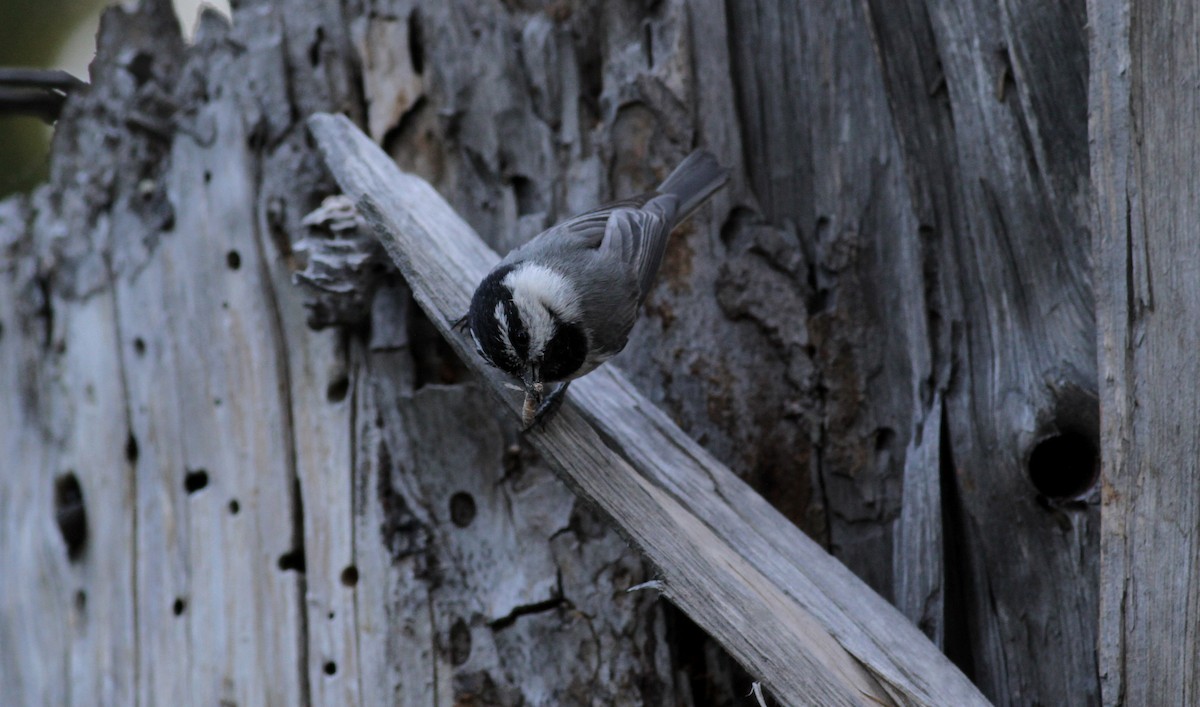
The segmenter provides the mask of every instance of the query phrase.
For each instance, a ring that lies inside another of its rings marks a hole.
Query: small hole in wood
[[[340,375],[330,382],[327,388],[327,400],[332,403],[340,403],[345,399],[349,388],[349,378],[345,375]]]
[[[140,454],[139,447],[136,436],[131,431],[127,437],[124,449],[125,457],[128,463],[132,464],[136,464]]]
[[[55,480],[55,519],[67,549],[68,559],[72,562],[78,561],[82,556],[86,547],[88,535],[86,510],[82,489],[74,472],[68,472]]]
[[[460,617],[452,625],[449,638],[450,660],[453,666],[459,666],[467,662],[471,653],[472,639],[469,627]]]
[[[229,513],[232,515],[237,515],[240,511],[240,505],[237,499],[230,499],[228,506]]]
[[[450,516],[453,523],[460,528],[464,528],[470,525],[476,516],[477,510],[475,502],[473,498],[470,494],[463,492],[459,492],[452,495],[449,502]]]
[[[208,484],[208,474],[206,470],[202,469],[189,470],[185,472],[184,487],[188,494],[193,494],[205,488]]]
[[[646,21],[643,26],[642,46],[647,68],[653,68],[654,62],[653,28],[650,21]]]
[[[322,27],[317,27],[314,34],[314,39],[310,44],[308,50],[308,56],[310,64],[314,68],[319,66],[321,61],[321,52],[325,37],[324,30]]]
[[[327,661],[324,665],[323,669],[325,674],[331,676],[336,674],[337,670],[337,666],[335,662],[331,661]]]
[[[538,191],[532,181],[524,176],[515,175],[511,178],[511,182],[517,206],[518,216],[525,216],[536,212],[540,209],[537,201],[538,195]]]
[[[407,39],[410,62],[414,72],[418,75],[423,74],[424,62],[423,29],[418,11],[414,9],[408,16],[407,25]]]
[[[230,250],[226,256],[226,261],[229,269],[237,271],[236,270],[240,269],[241,263],[240,255],[237,250]]]
[[[143,51],[138,51],[131,57],[127,59],[124,67],[135,79],[138,86],[142,85],[148,81],[153,77],[153,55]]]
[[[146,346],[145,342],[142,338],[138,337],[134,339],[133,344],[134,350],[137,355],[140,356],[144,355],[146,351]]]
[[[173,614],[178,617],[182,615],[186,608],[186,602],[182,597],[177,597],[173,604]]]
[[[1096,447],[1088,437],[1077,432],[1068,430],[1045,438],[1033,448],[1028,461],[1029,476],[1036,489],[1048,499],[1071,499],[1086,494],[1095,484],[1099,475],[1099,459]]]
[[[281,571],[294,571],[302,573],[306,572],[306,560],[302,549],[298,550],[292,550],[281,555],[278,560],[278,566]]]
[[[888,451],[895,441],[897,436],[894,430],[882,426],[875,431],[875,450],[878,452]]]
[[[340,579],[342,584],[347,587],[354,587],[358,583],[359,577],[359,573],[355,565],[349,565],[341,571]]]
[[[75,606],[77,611],[81,613],[85,611],[87,600],[87,593],[81,589],[75,593]]]
[[[205,170],[203,174],[203,180],[206,184],[211,182],[212,176],[210,170]]]

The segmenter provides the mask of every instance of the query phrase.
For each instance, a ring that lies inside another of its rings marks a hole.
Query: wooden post
[[[1092,74],[1090,105],[1092,176],[1096,191],[1093,207],[1103,422],[1103,515],[1100,632],[1100,671],[1105,705],[1191,705],[1200,700],[1200,445],[1200,236],[1200,101],[1195,85],[1200,72],[1199,13],[1195,2],[1161,3],[1132,0],[1090,0]]]

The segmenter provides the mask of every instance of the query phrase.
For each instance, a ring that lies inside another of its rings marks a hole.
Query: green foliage
[[[1,0],[0,5],[0,66],[24,66],[50,68],[64,42],[85,18],[102,4],[102,0]],[[0,115],[0,199],[14,192],[28,190],[45,179],[48,171],[47,159],[51,130],[36,117]]]

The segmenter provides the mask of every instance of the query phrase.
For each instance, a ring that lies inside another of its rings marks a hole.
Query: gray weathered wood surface
[[[865,699],[913,704],[982,704],[986,702],[960,672],[902,616],[670,422],[611,365],[575,383],[560,415],[542,430],[532,430],[528,438],[573,489],[605,513],[658,570],[663,592],[720,642],[787,704],[859,704]],[[474,287],[500,259],[425,181],[404,173],[344,116],[317,115],[309,123],[332,173],[379,237],[433,323],[469,365],[514,412],[520,410],[524,395],[505,393],[505,379],[476,356],[465,334],[451,332],[451,323],[467,310]]]
[[[504,704],[619,704],[675,701],[664,617],[653,595],[622,593],[646,578],[641,562],[614,533],[599,524],[491,412],[487,397],[472,384],[444,385],[435,360],[409,338],[409,296],[398,286],[381,291],[369,340],[346,331],[309,329],[305,295],[291,283],[294,242],[311,235],[301,218],[333,190],[297,116],[318,108],[351,110],[360,99],[349,79],[352,31],[324,5],[244,4],[232,28],[213,13],[203,18],[195,47],[184,48],[166,2],[113,10],[105,16],[91,90],[69,105],[56,135],[53,181],[33,195],[4,202],[0,218],[3,272],[0,288],[0,450],[0,690],[13,704],[445,704],[473,700]],[[56,489],[75,477],[85,514],[72,526],[70,497],[56,505]],[[76,552],[68,551],[77,524],[87,531]],[[456,500],[472,512],[452,516]]]
[[[1193,83],[1183,80],[1200,72],[1200,17],[1194,4],[1171,5],[1129,0],[1090,0],[1089,7],[1093,69],[1090,99],[1100,360],[1104,429],[1103,513],[1099,668],[1105,705],[1191,705],[1200,700],[1200,583],[1197,560],[1200,549],[1200,391],[1200,347],[1200,184],[1200,103]]]
[[[327,231],[302,219],[335,190],[303,124],[313,111],[347,113],[407,171],[422,175],[498,253],[571,213],[652,184],[696,144],[710,147],[735,171],[730,186],[673,238],[660,281],[619,365],[639,391],[695,441],[919,626],[994,702],[1086,705],[1097,701],[1098,493],[1083,491],[1082,502],[1040,498],[1027,469],[1038,443],[1058,433],[1097,439],[1095,341],[1088,232],[1087,49],[1084,3],[1023,0],[531,2],[456,0],[239,1],[231,25],[210,13],[187,47],[164,1],[107,13],[88,90],[71,97],[57,126],[50,182],[0,208],[0,693],[22,703],[220,702],[742,705],[751,680],[669,603],[624,588],[650,578],[642,561],[592,510],[577,502],[446,346],[393,274],[350,272],[357,294],[311,293],[291,284]],[[88,538],[71,555],[65,542],[81,521]],[[72,511],[75,474],[85,515]],[[1085,443],[1071,469],[1089,468]]]

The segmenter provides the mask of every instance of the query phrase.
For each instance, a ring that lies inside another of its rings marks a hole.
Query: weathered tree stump
[[[1128,649],[1115,622],[1101,633],[1096,330],[1089,231],[1088,44],[1084,3],[977,0],[554,2],[238,2],[232,24],[208,13],[189,47],[164,1],[106,13],[89,89],[70,96],[57,126],[50,182],[0,205],[0,690],[17,704],[741,704],[752,680],[674,608],[630,587],[655,577],[599,514],[575,500],[446,345],[357,224],[304,219],[337,190],[304,125],[315,111],[348,114],[405,169],[426,179],[501,253],[565,215],[651,185],[696,144],[706,145],[735,170],[731,185],[673,238],[660,282],[618,366],[673,421],[914,622],[997,704],[1084,704],[1109,701],[1146,696],[1127,673],[1108,691]],[[1109,142],[1092,148],[1102,231],[1098,294],[1114,333],[1124,326],[1124,250],[1127,141],[1122,158],[1100,173]],[[1093,58],[1129,36],[1127,2],[1093,0]],[[1105,88],[1140,96],[1118,53],[1091,94],[1092,113],[1108,117]],[[1104,360],[1123,382],[1158,369],[1160,359],[1122,358],[1140,345],[1121,338]],[[1154,564],[1107,565],[1105,617],[1128,616],[1117,582]],[[1106,437],[1111,472],[1152,461]],[[1144,510],[1125,494],[1132,477],[1120,476],[1107,499],[1128,514]],[[1125,382],[1105,393],[1113,414],[1129,413],[1134,389]],[[1105,427],[1143,434],[1157,417]],[[1185,123],[1186,103],[1170,103],[1163,121]],[[1107,545],[1120,557],[1121,526],[1106,524]],[[1109,137],[1130,131],[1125,118],[1099,124]],[[295,286],[299,271],[327,290]],[[1188,497],[1182,480],[1160,492]],[[1144,259],[1170,258],[1172,241]],[[1186,232],[1183,210],[1169,233]]]

